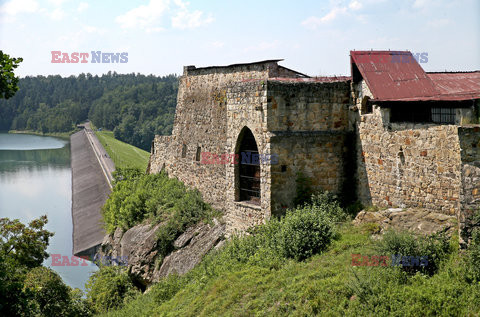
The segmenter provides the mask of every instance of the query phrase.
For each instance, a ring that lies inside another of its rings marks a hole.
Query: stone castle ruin
[[[154,137],[148,171],[154,174],[163,170],[201,192],[205,200],[224,212],[228,233],[261,223],[273,215],[280,215],[288,208],[293,207],[300,181],[306,181],[313,190],[328,190],[353,201],[358,199],[365,205],[401,207],[417,207],[456,216],[462,227],[471,211],[480,208],[480,126],[478,122],[480,102],[480,72],[460,72],[426,73],[409,52],[389,51],[351,51],[351,77],[311,77],[279,65],[280,59],[252,63],[200,68],[186,66],[180,79],[176,111],[172,135]],[[238,161],[226,160],[237,154]]]

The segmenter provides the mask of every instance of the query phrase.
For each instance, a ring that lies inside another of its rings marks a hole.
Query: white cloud
[[[5,14],[10,16],[14,16],[20,13],[29,13],[36,12],[39,8],[38,2],[35,0],[12,0],[0,6],[0,12],[1,14]]]
[[[65,17],[65,13],[61,8],[57,8],[52,11],[47,13],[47,17],[48,16],[53,20],[58,20],[56,21],[63,19],[64,15]]]
[[[206,14],[200,10],[190,11],[188,9],[189,3],[181,0],[152,0],[146,5],[142,5],[129,11],[122,15],[116,17],[115,21],[120,24],[123,29],[141,29],[149,33],[165,31],[166,21],[163,17],[167,15],[171,17],[171,27],[179,29],[187,29],[196,28],[212,22],[213,18],[210,14]]]
[[[338,15],[343,14],[347,12],[347,8],[345,7],[334,7],[332,10],[322,17],[321,18],[313,16],[310,17],[305,20],[301,23],[304,26],[311,29],[315,29],[321,25],[331,21],[335,19]]]
[[[89,8],[89,4],[85,2],[81,2],[78,6],[77,10],[78,12],[82,12],[88,9]]]
[[[358,10],[362,8],[362,2],[361,4],[358,0],[354,0],[352,1],[351,1],[348,7],[350,8],[348,9],[354,10]]]
[[[115,21],[120,24],[122,28],[128,29],[131,28],[138,28],[145,29],[151,27],[156,24],[160,22],[160,18],[168,8],[169,4],[168,0],[152,0],[146,5],[142,5],[129,11],[122,15],[116,17]]]
[[[413,4],[413,7],[418,8],[423,8],[429,5],[430,4],[430,0],[415,0]]]
[[[334,20],[340,16],[348,13],[351,11],[357,11],[361,9],[364,5],[358,0],[353,0],[346,6],[338,6],[342,2],[334,1],[332,3],[334,6],[328,13],[321,17],[311,16],[300,23],[305,27],[311,29],[317,29],[320,25],[328,23]]]
[[[60,6],[66,1],[64,0],[48,0],[48,2],[55,6],[59,7]]]
[[[203,12],[197,10],[191,13],[186,10],[182,10],[175,15],[172,19],[172,27],[180,29],[187,29],[196,28],[213,22],[213,17],[210,15],[204,18],[203,16]]]

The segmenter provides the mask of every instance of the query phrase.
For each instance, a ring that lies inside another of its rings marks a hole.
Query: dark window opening
[[[281,168],[281,172],[286,172],[287,170],[287,166],[286,165],[282,165]]]
[[[201,147],[197,147],[195,159],[196,161],[200,161],[201,151]]]
[[[181,157],[183,158],[187,157],[186,156],[187,147],[184,143],[182,147],[182,152]]]
[[[390,122],[399,122],[422,123],[452,124],[455,124],[456,114],[456,108],[448,107],[433,107],[425,105],[419,104],[405,104],[401,105],[395,106],[391,108],[391,117]]]
[[[455,124],[456,110],[455,108],[432,108],[431,111],[432,117],[432,121],[435,123],[451,124]]]
[[[361,105],[361,114],[369,114],[373,112],[373,107],[371,101],[370,103],[370,99],[368,96],[364,96],[366,97],[363,97]]]
[[[249,201],[256,204],[260,204],[260,167],[259,160],[249,159],[242,159],[239,163],[239,201]],[[242,154],[242,157],[247,157],[251,158],[255,155],[258,155],[258,148],[254,137],[251,131],[247,127],[243,133],[240,146],[237,154]]]

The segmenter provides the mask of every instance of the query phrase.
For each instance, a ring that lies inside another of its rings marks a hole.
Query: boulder
[[[113,234],[105,236],[97,257],[112,259],[117,259],[121,257],[126,260],[128,271],[141,285],[147,286],[165,276],[172,273],[185,274],[198,264],[206,253],[223,241],[225,229],[225,225],[216,219],[214,219],[212,224],[203,223],[190,227],[174,241],[173,245],[175,249],[172,253],[168,255],[162,260],[158,252],[158,232],[163,224],[158,224],[154,226],[147,224],[137,225],[125,231],[118,227]],[[116,261],[107,261],[107,264],[117,265]]]

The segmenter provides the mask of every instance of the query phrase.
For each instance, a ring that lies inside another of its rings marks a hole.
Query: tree
[[[18,89],[18,86],[17,86],[19,78],[14,75],[14,69],[18,67],[20,62],[24,60],[21,58],[12,58],[7,54],[0,50],[0,99],[8,99],[14,95]]]
[[[42,228],[48,223],[48,221],[45,215],[30,222],[28,227],[17,219],[13,220],[6,218],[0,218],[0,253],[17,265],[29,268],[33,268],[41,265],[44,260],[49,256],[46,250],[48,246],[49,238],[54,234]]]

